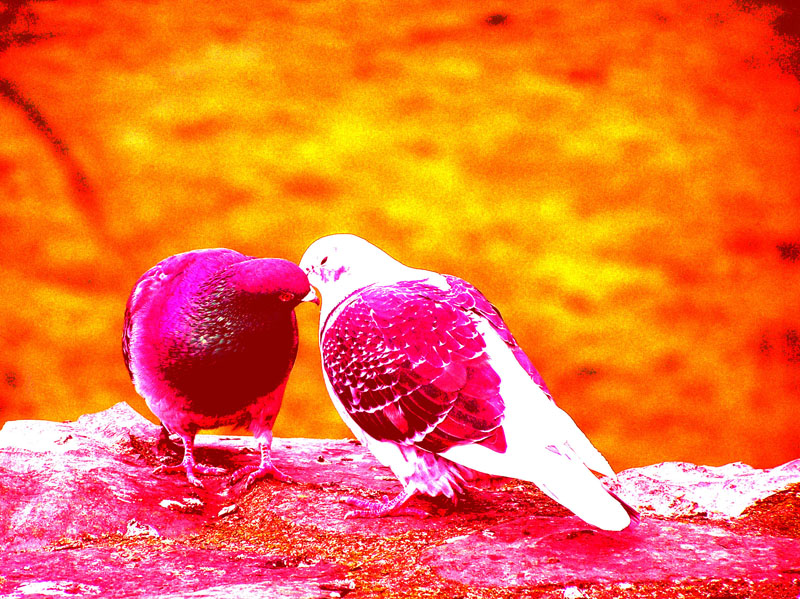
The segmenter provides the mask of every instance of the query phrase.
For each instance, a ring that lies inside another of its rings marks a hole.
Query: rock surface
[[[84,416],[74,423],[11,421],[0,432],[0,547],[0,598],[71,596],[173,598],[182,597],[514,597],[522,595],[541,597],[798,597],[800,586],[800,470],[797,461],[764,472],[736,463],[719,469],[672,462],[624,472],[609,486],[643,513],[640,526],[618,533],[608,533],[589,527],[527,483],[502,478],[472,491],[454,508],[437,500],[414,500],[431,516],[376,519],[344,519],[348,508],[339,501],[345,495],[376,497],[397,492],[400,484],[361,447],[347,440],[276,439],[273,452],[276,465],[295,480],[291,485],[265,480],[246,493],[223,477],[204,477],[205,489],[192,488],[181,475],[153,474],[159,429],[122,403],[103,412]],[[198,437],[198,459],[231,469],[258,461],[257,448],[250,437]]]
[[[700,466],[683,462],[668,462],[624,471],[618,474],[618,479],[608,486],[625,500],[646,513],[666,517],[704,515],[714,519],[736,518],[757,501],[764,499],[792,484],[800,481],[800,458],[773,469],[764,470],[756,469],[742,463],[734,463],[719,467]]]

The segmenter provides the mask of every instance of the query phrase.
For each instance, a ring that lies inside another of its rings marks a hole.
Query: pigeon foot
[[[270,476],[276,480],[285,483],[290,483],[294,482],[291,478],[281,472],[270,462],[269,464],[251,465],[245,466],[235,471],[231,476],[230,481],[230,485],[234,485],[245,476],[248,475],[244,488],[248,489],[258,480]]]
[[[188,482],[194,486],[200,488],[204,488],[204,486],[196,474],[209,475],[222,475],[226,473],[226,469],[221,467],[216,467],[204,464],[194,463],[190,466],[182,462],[174,465],[168,465],[164,464],[158,467],[154,470],[154,474],[164,474],[185,473],[187,477]]]
[[[391,500],[385,494],[380,501],[373,501],[351,496],[342,497],[340,501],[348,505],[359,508],[346,513],[345,518],[385,517],[390,516],[404,516],[427,517],[428,513],[423,510],[406,506],[406,503],[414,494],[403,492]]]

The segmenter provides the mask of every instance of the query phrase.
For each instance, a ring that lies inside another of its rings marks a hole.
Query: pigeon
[[[189,251],[166,258],[143,274],[134,286],[126,306],[122,347],[124,360],[135,388],[168,432],[180,436],[184,450],[182,464],[157,469],[163,472],[185,472],[189,483],[202,488],[198,474],[223,474],[226,470],[195,462],[194,439],[198,430],[227,425],[249,426],[260,446],[261,464],[242,467],[233,474],[233,483],[249,474],[244,488],[249,488],[257,479],[270,475],[281,481],[289,481],[272,463],[270,453],[273,427],[298,350],[298,331],[294,309],[310,292],[309,280],[296,264],[283,259],[253,258],[230,249],[218,248]]]
[[[556,406],[545,383],[515,339],[497,309],[471,284],[454,276],[408,267],[362,238],[346,233],[321,237],[306,250],[300,263],[320,301],[319,338],[324,382],[337,411],[355,435],[401,482],[404,490],[393,499],[375,502],[350,498],[346,502],[361,508],[347,515],[378,516],[417,513],[405,505],[414,494],[441,495],[455,501],[472,479],[488,475],[528,480],[585,521],[601,529],[619,531],[637,520],[636,511],[606,489],[592,471],[614,477],[613,469],[566,413]]]

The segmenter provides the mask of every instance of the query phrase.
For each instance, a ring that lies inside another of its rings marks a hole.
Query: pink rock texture
[[[736,518],[757,501],[770,496],[791,484],[800,482],[800,458],[771,469],[756,469],[739,462],[718,467],[700,466],[683,462],[667,462],[624,471],[618,474],[617,480],[609,485],[618,495],[645,513],[666,517],[704,515],[712,519]]]
[[[724,468],[663,464],[621,473],[618,492],[643,512],[640,526],[618,533],[603,532],[586,524],[527,483],[503,478],[471,491],[456,505],[414,498],[413,505],[429,513],[427,517],[344,519],[349,508],[340,501],[344,495],[375,499],[398,492],[400,484],[365,449],[348,440],[275,439],[274,463],[295,482],[261,481],[247,492],[241,483],[230,488],[227,477],[203,477],[204,489],[195,488],[179,475],[153,474],[159,429],[122,403],[103,412],[86,415],[71,423],[11,421],[0,432],[0,540],[0,598],[64,596],[173,598],[182,597],[515,597],[519,596],[616,598],[629,597],[797,597],[800,587],[800,489],[791,466],[760,472],[738,464]],[[259,460],[253,438],[199,435],[198,454],[204,461],[230,470]],[[740,517],[711,512],[709,505],[740,504],[745,485],[771,495],[748,506]],[[715,504],[685,498],[698,489],[714,488]],[[673,513],[664,511],[667,504],[677,506]]]

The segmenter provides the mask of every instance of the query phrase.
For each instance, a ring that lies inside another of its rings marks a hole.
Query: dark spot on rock
[[[497,561],[504,561],[504,556],[496,553],[490,553],[485,556],[490,560]]]
[[[300,563],[300,558],[296,556],[287,557],[281,556],[276,557],[271,557],[264,560],[261,564],[261,566],[267,569],[275,569],[291,567],[295,567]]]
[[[506,23],[508,15],[499,13],[496,13],[489,16],[485,19],[485,23],[491,26],[496,26],[503,25]]]
[[[597,372],[594,368],[588,367],[581,369],[579,373],[580,376],[591,376],[597,374]]]
[[[330,596],[333,597],[344,597],[356,588],[355,582],[352,580],[347,581],[340,581],[324,582],[319,584],[319,588],[324,591],[331,591]]]
[[[566,538],[571,540],[575,539],[589,536],[590,537],[594,535],[594,531],[590,530],[578,530],[576,531],[572,531],[567,534]]]

